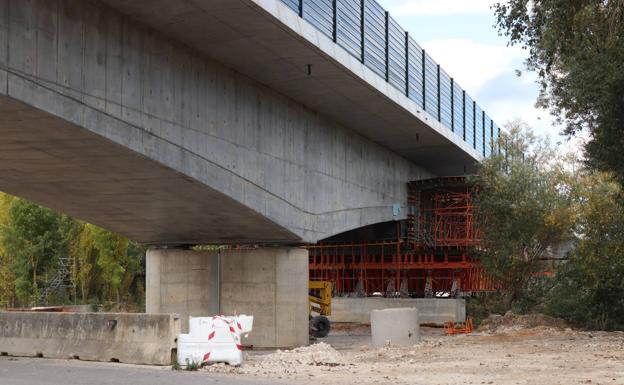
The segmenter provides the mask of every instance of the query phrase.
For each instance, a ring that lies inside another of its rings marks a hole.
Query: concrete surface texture
[[[192,251],[176,249],[149,249],[146,255],[146,312],[151,314],[168,313],[175,313],[180,315],[182,331],[186,333],[189,329],[189,316],[201,317],[219,314],[219,261],[218,254],[213,251]]]
[[[219,374],[206,375],[201,373],[172,371],[169,367],[142,366],[79,361],[73,360],[33,359],[20,358],[0,357],[0,385],[114,385],[174,385],[178,384],[193,385],[217,384],[222,385],[275,385],[275,380],[264,380],[256,378],[240,378]],[[292,382],[279,381],[283,384],[288,384]]]
[[[148,8],[142,0],[102,0],[116,9],[252,78],[392,150],[418,164],[425,164],[436,174],[457,175],[472,171],[480,155],[449,128],[441,124],[400,91],[392,86],[327,36],[318,30],[279,0],[152,0]],[[330,1],[316,2],[329,7]]]
[[[230,315],[245,314],[254,316],[253,332],[242,343],[256,347],[292,347],[306,345],[308,341],[308,270],[307,251],[299,248],[261,248],[252,250],[201,251],[152,249],[148,251],[147,264],[147,300],[146,309],[148,313],[178,312],[185,321],[183,332],[188,331],[188,316],[207,316],[217,314]],[[197,266],[210,266],[210,268],[201,268]],[[219,266],[217,276],[215,266]],[[196,266],[195,270],[188,266]]]
[[[176,346],[176,339],[180,332],[180,324],[177,315],[93,313],[54,313],[0,312],[0,353],[15,356],[40,356],[50,358],[76,358],[93,361],[114,361],[137,364],[167,365],[171,363],[172,351]]]
[[[0,158],[0,190],[19,195],[142,242],[159,244],[234,243],[248,241],[313,242],[344,231],[373,223],[406,218],[405,210],[395,213],[393,204],[406,204],[406,182],[434,175],[405,158],[348,127],[206,57],[204,53],[172,39],[99,2],[82,0],[18,1],[0,0],[0,47],[0,89]],[[238,0],[225,1],[204,1],[226,16]],[[391,138],[392,120],[374,127]],[[165,18],[174,14],[155,6],[143,7]],[[203,29],[212,24],[202,21],[199,37],[224,35],[207,33]],[[238,18],[236,25],[253,25],[255,18],[242,22]],[[242,60],[251,60],[254,52],[247,52]],[[180,26],[189,25],[182,18]]]
[[[418,343],[420,339],[420,332],[419,313],[417,308],[396,308],[395,309],[373,310],[371,313],[371,334],[373,347],[381,347],[390,345],[405,346],[412,346]]]
[[[332,299],[332,315],[329,317],[332,322],[346,322],[370,324],[371,320],[370,315],[372,310],[378,310],[390,308],[414,307],[419,310],[419,320],[421,324],[442,325],[446,322],[451,320],[457,322],[465,322],[466,318],[466,309],[465,300],[461,299],[452,299],[420,298],[411,299],[395,298],[380,298],[376,297],[356,298],[337,297]]]

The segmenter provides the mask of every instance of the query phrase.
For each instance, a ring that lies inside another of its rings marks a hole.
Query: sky
[[[566,140],[559,135],[560,127],[553,127],[553,118],[548,111],[534,107],[539,91],[536,75],[525,70],[524,62],[528,53],[520,47],[509,47],[507,38],[499,35],[495,23],[494,11],[490,7],[498,1],[484,0],[377,0],[446,71],[461,87],[467,91],[498,125],[502,126],[509,121],[519,118],[528,123],[537,134],[550,137],[552,144]],[[520,78],[516,73],[517,69],[521,71]]]

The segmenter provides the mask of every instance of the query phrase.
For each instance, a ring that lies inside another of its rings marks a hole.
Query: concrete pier
[[[173,249],[150,249],[147,254],[147,288],[146,313],[177,313],[181,316],[183,333],[188,330],[188,316],[200,316],[246,314],[254,316],[254,331],[242,343],[260,347],[283,348],[300,346],[308,344],[308,271],[307,250],[290,247],[241,250],[201,251]]]

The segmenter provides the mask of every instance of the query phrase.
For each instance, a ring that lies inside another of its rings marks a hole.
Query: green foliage
[[[6,251],[2,242],[0,242],[0,308],[8,306],[12,307],[14,304],[14,283],[15,279],[10,269],[12,258]],[[8,210],[13,198],[10,195],[0,194],[0,233],[4,231],[9,224]]]
[[[501,292],[506,296],[506,302],[509,308],[527,300],[530,289],[536,286],[535,275],[541,268],[540,263],[547,250],[572,237],[573,219],[571,201],[563,185],[565,181],[562,170],[548,147],[535,139],[530,133],[525,133],[522,123],[516,122],[507,127],[508,133],[501,136],[501,145],[504,151],[483,162],[475,181],[477,214],[483,234],[483,245],[477,252],[486,270],[500,285]]]
[[[624,329],[624,211],[622,190],[612,175],[576,167],[580,162],[574,157],[556,157],[552,151],[529,134],[523,133],[523,125],[515,123],[508,127],[509,133],[501,138],[502,152],[483,163],[476,179],[478,216],[483,233],[483,246],[476,251],[485,269],[500,285],[500,294],[470,298],[467,311],[478,320],[492,313],[542,311],[554,316],[563,318],[577,326],[599,329]],[[553,249],[563,244],[572,244],[568,262],[559,264],[554,278],[540,274],[546,267],[543,260]]]
[[[624,329],[624,208],[621,201],[621,189],[608,174],[583,174],[578,177],[578,201],[576,209],[579,213],[578,230],[579,235],[578,245],[567,264],[562,265],[556,276],[556,285],[547,298],[546,310],[549,314],[567,319],[573,324],[587,328],[607,330]]]
[[[187,358],[186,364],[187,364],[185,368],[186,371],[198,371],[202,366],[202,364],[198,362],[194,361],[189,361]]]
[[[37,298],[39,293],[55,277],[59,257],[70,257],[72,262],[70,268],[72,277],[76,285],[76,289],[60,290],[49,298],[50,304],[73,303],[108,303],[108,308],[131,305],[141,307],[144,302],[144,259],[145,249],[122,237],[89,224],[83,223],[30,202],[0,193],[0,306],[29,306]]]
[[[38,293],[46,277],[46,273],[53,274],[58,256],[67,253],[67,240],[65,234],[71,225],[70,219],[53,211],[19,199],[13,199],[9,205],[8,212],[8,220],[9,226],[3,227],[0,237],[5,253],[11,256],[10,271],[15,278],[14,287],[16,298],[22,304],[30,303]]]
[[[540,78],[542,90],[539,103],[544,107],[550,107],[561,123],[565,124],[567,134],[574,134],[586,128],[592,137],[586,147],[589,164],[597,169],[613,171],[620,183],[624,183],[624,154],[621,150],[624,144],[623,128],[624,124],[624,74],[621,67],[624,63],[624,1],[579,0],[575,1],[563,0],[511,0],[495,5],[500,31],[508,36],[511,44],[518,44],[528,49],[530,55],[527,64],[529,70],[536,71]]]

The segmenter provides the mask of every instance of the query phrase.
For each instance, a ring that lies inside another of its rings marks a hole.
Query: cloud
[[[479,43],[469,39],[446,39],[442,40],[433,40],[422,43],[423,48],[430,54],[435,61],[439,63],[446,72],[458,82],[460,86],[472,94],[476,94],[485,83],[505,73],[513,73],[516,69],[523,69],[523,61],[526,54],[520,47],[508,47],[501,45]]]
[[[552,127],[553,119],[549,112],[535,107],[535,104],[539,89],[536,83],[537,77],[535,73],[523,71],[521,77],[516,76],[516,70],[523,70],[526,52],[518,47],[509,47],[499,44],[478,43],[470,39],[441,39],[424,42],[422,46],[462,88],[467,91],[496,123],[502,126],[507,122],[519,118],[527,122],[538,134],[550,137],[553,142],[557,142],[561,140],[558,135],[560,129]]]
[[[443,1],[439,0],[386,0],[382,2],[392,14],[405,16],[440,15],[486,13],[491,13],[490,7],[497,1],[487,0],[447,0]]]

